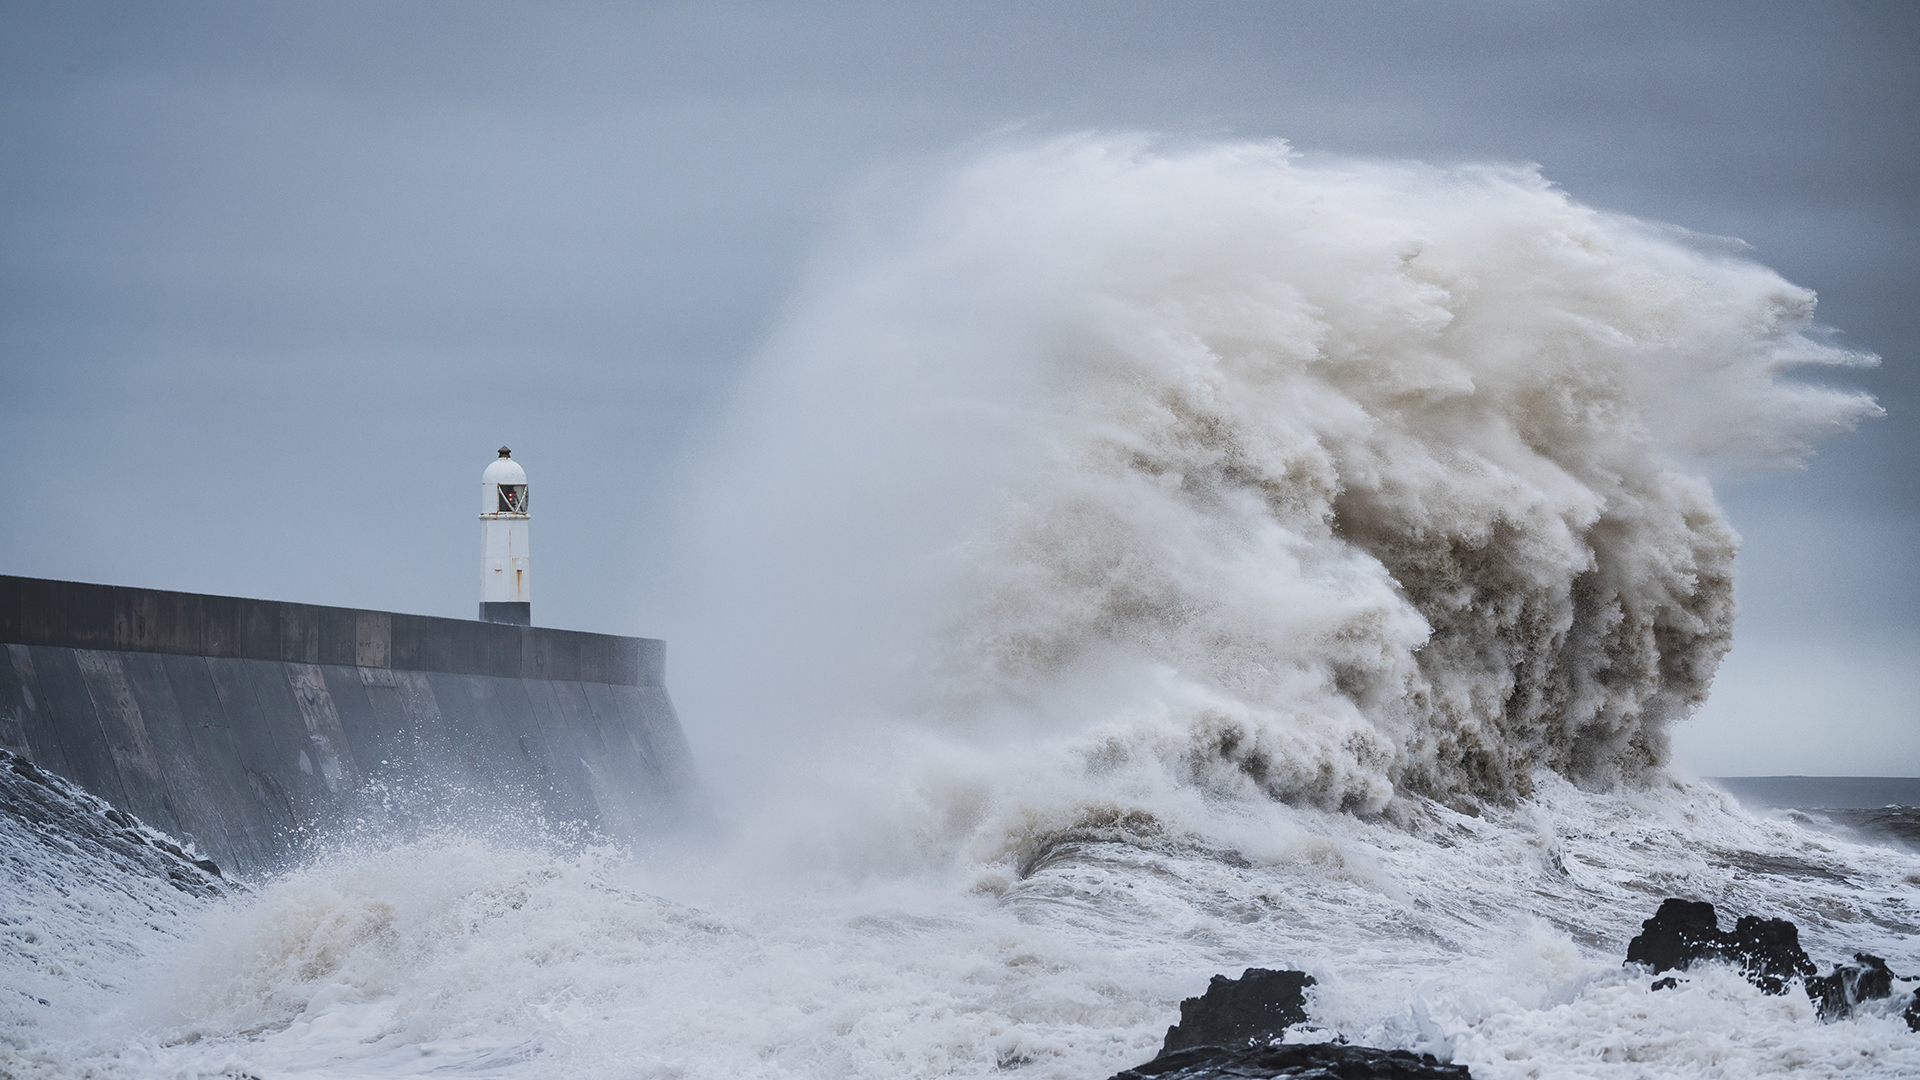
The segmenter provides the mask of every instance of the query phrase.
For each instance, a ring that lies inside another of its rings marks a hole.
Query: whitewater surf
[[[1793,921],[1822,968],[1863,949],[1920,976],[1920,860],[1804,818],[1758,815],[1669,767],[1668,733],[1704,700],[1733,637],[1737,537],[1712,496],[1718,476],[1802,464],[1816,442],[1879,412],[1866,396],[1794,378],[1794,369],[1870,364],[1816,332],[1813,296],[1715,240],[1586,208],[1529,168],[1299,159],[1283,144],[1082,137],[978,149],[939,168],[877,180],[798,290],[701,474],[685,547],[709,620],[693,648],[732,659],[690,730],[732,825],[704,856],[669,860],[485,829],[342,842],[239,895],[184,896],[105,864],[83,883],[45,863],[46,838],[9,824],[4,852],[23,882],[5,898],[9,984],[32,987],[3,1003],[5,1068],[31,1076],[1106,1076],[1152,1057],[1180,999],[1249,965],[1311,972],[1310,1027],[1292,1035],[1430,1052],[1481,1077],[1915,1075],[1920,1045],[1892,998],[1826,1024],[1803,994],[1765,995],[1729,969],[1700,968],[1668,991],[1622,961],[1627,940],[1668,895]]]

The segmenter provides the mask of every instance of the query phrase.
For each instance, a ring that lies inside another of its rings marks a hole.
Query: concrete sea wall
[[[663,641],[373,611],[0,576],[0,745],[161,829],[191,840],[223,867],[267,868],[343,815],[408,811],[409,792],[456,791],[475,804],[642,839],[705,820],[709,812],[664,681]]]

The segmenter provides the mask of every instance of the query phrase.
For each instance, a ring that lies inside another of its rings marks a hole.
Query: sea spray
[[[1203,844],[1191,836],[1115,831],[1066,837],[993,889],[958,889],[942,878],[802,874],[736,857],[666,875],[585,851],[561,855],[494,843],[448,840],[330,857],[264,885],[258,898],[208,911],[134,974],[146,993],[98,1001],[85,1035],[0,1062],[22,1076],[122,1077],[177,1075],[760,1077],[1104,1076],[1152,1057],[1183,999],[1217,974],[1269,963],[1312,973],[1308,1036],[1435,1053],[1469,1065],[1478,1078],[1908,1076],[1920,1067],[1920,1047],[1891,1002],[1871,1002],[1846,1021],[1822,1024],[1804,994],[1767,996],[1732,969],[1699,968],[1677,989],[1652,991],[1650,975],[1620,966],[1625,945],[1659,895],[1685,891],[1737,912],[1781,913],[1802,923],[1806,948],[1824,962],[1866,946],[1906,973],[1920,966],[1913,856],[1741,815],[1724,795],[1684,784],[1596,795],[1543,771],[1533,797],[1469,817],[1428,801],[1400,821],[1262,800]]]
[[[1402,792],[1458,801],[1523,797],[1540,766],[1594,788],[1646,777],[1667,760],[1668,729],[1702,702],[1732,637],[1735,538],[1707,483],[1724,469],[1798,465],[1816,441],[1879,411],[1868,397],[1787,378],[1794,367],[1872,363],[1810,335],[1814,296],[1760,266],[1688,243],[1687,235],[1581,206],[1526,167],[1300,161],[1276,142],[1159,147],[1144,139],[1086,137],[994,149],[958,167],[910,210],[865,226],[822,263],[748,385],[739,426],[712,476],[706,551],[728,629],[747,628],[767,663],[737,680],[733,708],[820,731],[849,714],[903,718],[963,742],[1078,740],[1085,770],[1112,772],[1139,758],[1165,782],[1373,813]]]

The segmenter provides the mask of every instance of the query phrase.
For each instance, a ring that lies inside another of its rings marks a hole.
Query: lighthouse
[[[482,581],[479,617],[482,621],[530,626],[530,584],[528,486],[524,469],[510,457],[510,450],[504,445],[482,475]]]

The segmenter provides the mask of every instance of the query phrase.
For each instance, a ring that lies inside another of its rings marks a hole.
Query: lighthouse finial
[[[497,453],[500,458],[510,458],[510,451],[508,447],[502,446]]]

